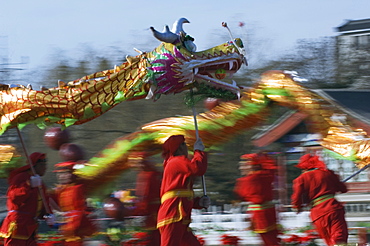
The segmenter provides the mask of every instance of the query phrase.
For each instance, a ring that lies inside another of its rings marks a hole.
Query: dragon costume
[[[264,122],[269,116],[271,103],[276,103],[306,114],[305,121],[309,131],[313,133],[320,133],[323,137],[321,142],[322,146],[338,154],[342,157],[354,161],[359,168],[365,166],[369,161],[369,151],[370,141],[365,139],[367,133],[357,128],[348,114],[347,117],[348,123],[337,120],[336,115],[345,113],[336,105],[301,85],[298,77],[291,73],[280,71],[269,71],[261,75],[260,81],[252,88],[243,90],[240,100],[224,102],[209,111],[202,113],[197,116],[199,132],[205,146],[210,147],[219,145],[228,141],[235,136]],[[162,144],[169,136],[179,134],[185,135],[187,144],[192,147],[196,139],[193,116],[183,116],[166,118],[143,125],[135,132],[117,139],[100,153],[89,160],[86,166],[78,170],[76,175],[85,180],[95,181],[88,183],[92,190],[100,186],[99,181],[113,180],[129,167],[126,163],[129,153],[147,151],[149,156],[162,152]]]
[[[154,36],[163,42],[153,51],[134,57],[127,57],[127,61],[114,69],[98,72],[67,83],[60,82],[58,87],[37,91],[25,86],[13,87],[6,85],[0,85],[0,131],[4,132],[9,128],[34,123],[41,127],[47,125],[56,123],[66,126],[84,123],[97,117],[121,102],[149,98],[156,100],[163,94],[178,93],[192,88],[196,90],[205,85],[233,94],[236,100],[224,102],[210,111],[197,115],[199,133],[206,147],[211,147],[225,142],[236,135],[261,123],[268,118],[271,102],[275,103],[303,113],[310,132],[321,134],[323,146],[345,158],[355,161],[358,167],[362,167],[369,162],[369,150],[370,142],[366,139],[367,133],[357,129],[349,115],[331,102],[301,85],[297,77],[293,74],[281,71],[269,71],[263,74],[260,80],[252,88],[241,90],[234,82],[228,83],[224,81],[226,73],[235,73],[246,60],[241,40],[237,39],[201,52],[196,52],[192,37],[186,35],[181,24],[189,22],[182,18],[174,24],[171,32],[167,25],[164,32],[159,32],[152,28]],[[187,144],[192,145],[196,138],[193,116],[165,118],[143,125],[135,132],[117,139],[90,160],[76,173],[80,179],[86,181],[90,191],[94,191],[108,182],[116,179],[129,167],[127,163],[130,153],[146,151],[150,156],[159,153],[163,142],[172,134],[185,134]],[[335,115],[347,115],[348,123],[338,120]],[[217,73],[221,68],[225,73]]]
[[[135,57],[127,57],[124,63],[112,69],[94,73],[66,83],[59,81],[58,87],[40,90],[32,90],[32,86],[12,86],[0,84],[0,133],[18,125],[20,127],[32,123],[36,124],[41,127],[55,123],[67,126],[84,123],[99,116],[121,102],[149,98],[156,100],[163,94],[178,93],[204,83],[219,90],[224,90],[234,94],[236,98],[240,92],[235,82],[229,83],[225,81],[225,76],[236,72],[246,60],[242,40],[236,39],[204,51],[197,52],[192,38],[183,31],[182,24],[188,22],[184,17],[173,24],[172,32],[166,25],[165,32],[161,33],[152,28],[153,35],[163,43],[151,52],[145,52]],[[224,75],[214,74],[219,68],[226,73]]]

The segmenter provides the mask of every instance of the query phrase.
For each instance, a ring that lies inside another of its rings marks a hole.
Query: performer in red
[[[55,165],[55,171],[57,174],[58,184],[54,190],[50,194],[50,195],[58,205],[60,210],[63,214],[64,222],[59,228],[60,232],[64,237],[64,245],[73,246],[79,246],[83,245],[83,239],[94,234],[97,230],[96,226],[92,222],[87,216],[86,193],[84,185],[77,182],[76,177],[73,173],[73,168],[76,164],[76,161],[66,161]]]
[[[46,210],[44,205],[48,206],[48,199],[45,186],[42,182],[41,177],[45,174],[47,166],[46,158],[46,154],[37,152],[30,154],[31,164],[21,167],[11,172],[8,179],[9,187],[7,193],[7,203],[8,213],[2,224],[0,231],[0,236],[5,238],[4,241],[4,245],[21,246],[37,246],[36,236],[38,225],[38,219],[42,219],[46,212],[51,210],[49,206]],[[30,165],[32,165],[35,173],[32,172]]]
[[[263,151],[259,153],[258,152],[257,157],[262,166],[262,169],[265,170],[271,171],[273,175],[276,175],[277,171],[277,166],[276,161],[272,158],[270,156],[266,151]],[[249,154],[245,155],[248,156],[248,155]]]
[[[192,208],[207,208],[211,202],[207,196],[194,199],[193,184],[193,179],[197,176],[202,176],[206,172],[207,166],[207,158],[202,141],[199,138],[194,145],[194,157],[190,160],[188,157],[188,150],[183,135],[173,135],[167,139],[163,145],[164,169],[161,191],[161,206],[159,210],[157,226],[161,234],[161,246],[174,246],[187,245],[196,246],[200,244],[196,237],[191,231],[189,227],[191,216],[191,212]]]
[[[140,169],[139,170],[136,181],[135,195],[138,200],[135,204],[135,208],[132,215],[139,216],[146,216],[144,224],[144,228],[148,231],[149,235],[149,241],[148,245],[155,246],[160,246],[160,234],[157,228],[157,220],[158,212],[160,205],[160,190],[161,184],[162,174],[156,167],[154,162],[150,161],[147,157],[145,153],[133,153],[129,158],[132,167]]]
[[[278,235],[278,233],[275,207],[272,202],[273,196],[273,189],[272,184],[274,180],[274,176],[270,169],[266,170],[262,169],[263,164],[263,160],[267,160],[264,155],[261,159],[258,154],[247,154],[240,157],[246,161],[240,162],[240,170],[242,175],[246,175],[237,180],[234,191],[240,199],[249,203],[248,210],[252,216],[251,218],[252,228],[254,232],[259,234],[265,245],[273,246],[274,245],[280,245]],[[270,159],[268,159],[268,165],[271,166]]]
[[[320,235],[325,241],[327,245],[346,244],[348,239],[348,231],[347,224],[345,220],[345,210],[341,203],[335,199],[335,194],[338,192],[346,193],[347,189],[345,185],[333,171],[327,169],[325,163],[319,160],[318,156],[312,156],[309,154],[301,156],[299,164],[295,166],[302,169],[302,174],[293,181],[293,193],[291,198],[293,207],[299,214],[304,206],[311,206],[311,218]]]

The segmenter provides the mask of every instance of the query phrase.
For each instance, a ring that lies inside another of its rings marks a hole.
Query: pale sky
[[[344,23],[346,19],[356,20],[370,18],[370,0],[312,0],[308,1],[298,0],[192,0],[179,1],[141,0],[62,0],[58,1],[46,0],[0,0],[0,57],[7,56],[13,63],[21,61],[21,56],[29,58],[29,67],[33,68],[47,64],[51,53],[57,49],[67,51],[72,53],[77,51],[86,44],[98,49],[111,46],[117,46],[133,55],[138,55],[132,50],[135,47],[145,51],[150,51],[156,47],[156,42],[149,29],[151,25],[161,32],[165,24],[171,26],[174,21],[184,16],[191,22],[184,25],[184,30],[194,38],[199,51],[222,43],[227,40],[220,41],[221,35],[228,35],[226,29],[221,26],[221,22],[227,22],[232,32],[234,37],[246,38],[246,33],[251,33],[260,40],[270,40],[263,52],[262,56],[269,56],[293,46],[298,39],[314,39],[326,36],[333,36],[337,35],[334,28]],[[245,26],[239,28],[238,22],[244,22]],[[248,39],[243,41],[248,44]]]

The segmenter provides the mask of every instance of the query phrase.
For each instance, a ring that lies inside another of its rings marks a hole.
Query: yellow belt
[[[194,196],[194,192],[191,190],[171,190],[162,195],[161,199],[161,203],[164,203],[165,200],[177,197],[186,197],[192,199]]]
[[[312,200],[312,207],[313,207],[319,204],[335,197],[333,194],[327,194],[329,195],[324,195],[319,197]]]
[[[250,204],[248,207],[247,211],[251,211],[262,210],[274,207],[274,204],[270,201],[268,201],[262,204]]]

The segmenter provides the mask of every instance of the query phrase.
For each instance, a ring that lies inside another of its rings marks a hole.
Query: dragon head
[[[151,90],[147,97],[159,98],[161,94],[177,93],[192,88],[198,88],[198,85],[205,85],[216,90],[221,90],[234,93],[236,99],[240,94],[240,89],[235,82],[231,79],[234,73],[238,71],[243,63],[246,63],[245,52],[241,39],[236,39],[206,50],[198,52],[194,43],[194,39],[183,31],[182,25],[190,22],[186,19],[182,18],[175,22],[171,31],[167,25],[162,33],[151,27],[153,34],[158,40],[162,41],[161,45],[151,52],[146,54],[146,57],[149,62],[148,75],[152,85]]]

